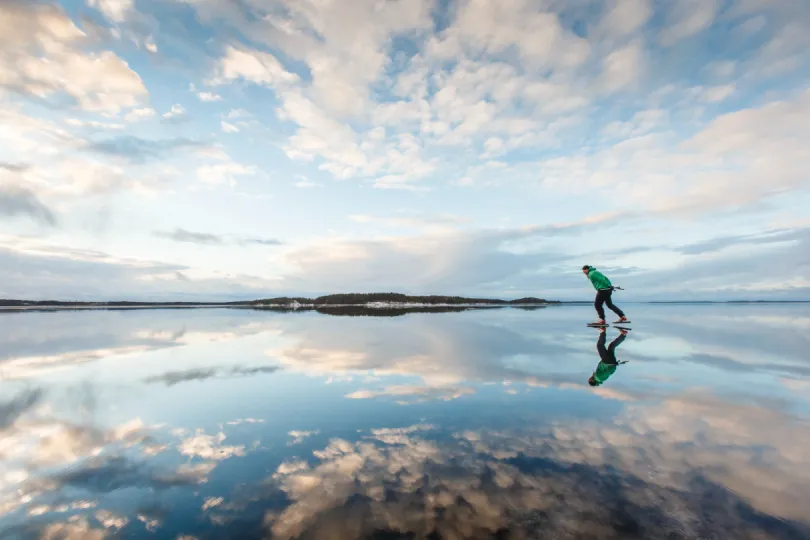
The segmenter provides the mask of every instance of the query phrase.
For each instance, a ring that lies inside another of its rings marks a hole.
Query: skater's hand
[[[621,335],[625,336],[629,333],[625,330],[621,329],[619,329],[619,333],[620,331]]]
[[[600,333],[606,333],[606,328],[604,327],[600,327],[599,330]]]

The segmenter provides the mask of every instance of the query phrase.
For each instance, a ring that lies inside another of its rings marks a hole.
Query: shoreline
[[[428,309],[435,308],[446,309],[451,308],[470,309],[513,308],[544,308],[552,306],[591,306],[593,302],[581,301],[555,301],[544,303],[468,303],[460,304],[438,303],[434,304],[420,303],[377,302],[344,304],[228,304],[217,303],[205,304],[181,304],[173,303],[137,304],[131,303],[119,305],[113,304],[72,305],[56,304],[0,306],[0,312],[64,311],[73,310],[136,310],[159,309],[248,309],[259,310],[310,311],[353,308],[361,308],[380,311],[389,310]],[[663,305],[723,305],[810,304],[810,300],[753,300],[749,301],[666,301],[624,302],[630,304]]]

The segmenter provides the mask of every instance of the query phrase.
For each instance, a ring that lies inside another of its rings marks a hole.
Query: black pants
[[[615,339],[610,344],[607,348],[605,347],[606,339],[606,335],[603,331],[599,336],[597,343],[597,350],[601,361],[607,364],[618,364],[616,357],[615,349],[623,342],[626,337],[625,335],[621,334]]]
[[[612,289],[605,289],[597,291],[594,305],[600,320],[605,320],[605,314],[603,304],[606,304],[608,308],[621,317],[624,317],[624,313],[616,306],[613,303],[611,298],[612,294]]]

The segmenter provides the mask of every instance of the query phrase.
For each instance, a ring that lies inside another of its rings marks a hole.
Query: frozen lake
[[[634,330],[613,349],[620,366],[600,365],[599,331],[584,326],[595,317],[591,306],[562,306],[528,310],[509,308],[374,317],[225,309],[26,312],[0,313],[0,538],[388,538],[780,538],[810,538],[810,305],[625,305]],[[620,334],[610,327],[604,336],[607,348]],[[591,387],[587,379],[597,371],[602,383]]]

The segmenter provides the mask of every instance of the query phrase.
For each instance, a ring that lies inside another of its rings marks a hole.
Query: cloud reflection
[[[317,538],[327,533],[343,538],[363,538],[384,531],[412,537],[471,538],[501,534],[513,538],[532,538],[540,530],[544,537],[660,538],[712,536],[720,532],[730,538],[800,538],[810,533],[805,503],[810,495],[806,426],[779,412],[756,406],[733,408],[709,394],[668,401],[656,407],[630,407],[615,424],[573,423],[549,428],[499,432],[473,431],[457,433],[454,438],[427,439],[431,426],[378,430],[358,442],[336,439],[314,454],[317,462],[283,462],[272,479],[292,502],[284,510],[267,512],[266,525],[273,538]],[[760,434],[768,425],[774,436],[763,442]]]

